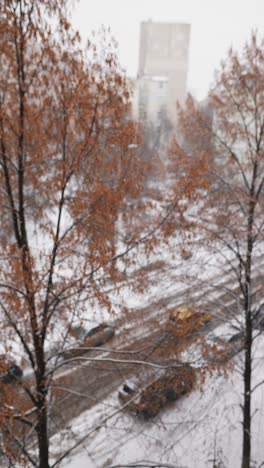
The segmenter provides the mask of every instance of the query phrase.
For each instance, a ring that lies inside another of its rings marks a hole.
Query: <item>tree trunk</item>
[[[245,355],[244,378],[244,393],[243,416],[243,437],[242,468],[250,468],[251,446],[251,375],[252,371],[251,366],[252,336],[252,327],[251,316],[248,316],[246,323],[246,340]]]
[[[36,356],[36,360],[38,364],[38,368],[36,373],[38,401],[37,404],[38,412],[37,419],[38,417],[38,422],[36,430],[37,434],[38,441],[39,457],[39,468],[50,468],[49,461],[49,445],[48,426],[47,403],[47,384],[45,376],[45,359],[42,338],[39,336],[35,337]]]
[[[249,210],[247,230],[247,254],[245,272],[244,299],[245,323],[245,352],[244,375],[244,392],[243,415],[243,435],[242,458],[242,468],[250,468],[251,446],[251,385],[252,363],[252,283],[251,272],[252,264],[253,242],[253,229],[255,208],[256,204],[254,195],[255,191],[255,183],[257,171],[257,162],[255,162],[250,193]]]
[[[39,459],[39,468],[50,468],[49,461],[49,441],[48,437],[47,414],[45,398],[45,395],[43,395],[40,401],[38,416],[37,435],[38,439]]]

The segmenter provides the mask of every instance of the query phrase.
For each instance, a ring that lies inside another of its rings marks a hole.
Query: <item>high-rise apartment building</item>
[[[157,85],[154,86],[166,87],[166,92],[159,93],[159,100],[163,109],[166,108],[167,116],[174,125],[176,121],[176,101],[183,103],[186,97],[187,76],[188,66],[188,56],[190,33],[190,25],[178,23],[164,23],[148,21],[141,23],[139,66],[138,74],[139,94],[139,104],[147,100],[155,100],[155,92],[153,95],[153,79]],[[153,120],[155,115],[146,116]],[[149,109],[156,109],[156,106],[149,106]],[[147,83],[150,83],[149,90],[147,88]],[[163,103],[162,101],[161,96],[163,96]]]

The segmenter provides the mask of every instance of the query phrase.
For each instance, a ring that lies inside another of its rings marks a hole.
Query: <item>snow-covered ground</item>
[[[169,463],[176,467],[197,468],[210,468],[214,466],[229,468],[239,468],[241,464],[242,430],[241,422],[242,414],[239,406],[242,401],[242,378],[241,374],[242,356],[238,355],[233,361],[234,368],[230,372],[227,379],[221,375],[208,376],[202,389],[197,388],[189,395],[184,397],[166,409],[153,420],[146,422],[138,420],[124,411],[116,413],[120,405],[116,392],[102,403],[85,412],[72,421],[71,427],[53,437],[51,444],[51,450],[54,456],[73,445],[79,438],[84,437],[82,445],[68,458],[62,464],[62,468],[109,468],[113,465],[135,462],[141,460],[153,460],[158,462]],[[252,423],[252,467],[260,467],[264,460],[263,432],[264,428],[264,386],[260,384],[253,394]],[[260,336],[255,339],[254,352],[254,365],[253,386],[258,384],[264,377],[264,338]],[[219,465],[213,464],[213,460],[217,460]]]
[[[83,442],[74,453],[62,462],[62,468],[108,468],[119,463],[128,463],[147,459],[170,463],[177,468],[210,468],[214,466],[213,459],[218,460],[226,468],[240,468],[242,428],[240,423],[242,415],[240,407],[242,389],[241,356],[236,356],[233,370],[227,378],[219,375],[208,377],[203,389],[197,388],[190,394],[164,410],[153,420],[147,422],[140,421],[120,410],[120,403],[115,392],[101,403],[83,413],[61,432],[54,436],[51,441],[51,452],[55,460],[63,451],[68,449],[83,437]],[[174,307],[182,303],[196,303],[203,293],[205,305],[211,300],[217,305],[217,297],[222,295],[227,283],[231,291],[235,284],[231,277],[231,271],[225,260],[233,261],[230,252],[200,244],[198,239],[185,245],[184,240],[179,233],[169,241],[160,245],[148,256],[140,246],[133,253],[137,261],[126,269],[127,276],[118,291],[112,290],[111,283],[105,286],[117,317],[121,316],[122,308],[131,310],[131,315],[137,310],[159,302],[171,300],[166,308]],[[252,437],[253,447],[252,458],[258,468],[264,461],[264,447],[262,443],[262,435],[264,428],[264,386],[259,386],[254,394],[253,403],[253,432]],[[87,309],[77,317],[88,328],[101,321],[112,321],[113,317],[107,308],[92,306],[87,301]],[[264,338],[258,337],[255,342],[255,354],[254,385],[264,378]],[[146,271],[147,279],[142,291],[133,288],[137,275],[137,270],[153,265],[159,261],[164,262],[164,268]],[[158,310],[154,309],[141,320],[135,333],[145,334],[144,327],[150,319],[157,317],[161,324],[163,310]],[[48,350],[56,340],[61,340],[62,323],[58,320],[47,344]],[[183,261],[180,250],[186,247],[192,251],[192,258]],[[227,327],[223,324],[215,332],[215,336],[223,338]],[[258,251],[259,260],[255,263],[262,266],[264,244]],[[9,341],[18,356],[20,351],[16,343]],[[92,311],[87,319],[87,310]],[[127,327],[132,326],[128,320]],[[258,267],[255,274],[259,275]],[[216,308],[215,315],[219,312]],[[122,271],[122,260],[120,266]]]
[[[83,442],[73,454],[62,462],[62,468],[109,468],[114,465],[134,462],[147,459],[159,462],[171,463],[176,468],[212,468],[214,459],[223,464],[218,467],[233,468],[240,468],[242,444],[241,408],[243,383],[241,374],[242,356],[238,355],[234,360],[234,368],[226,378],[220,375],[209,376],[202,389],[196,388],[193,392],[159,414],[154,420],[146,422],[140,421],[123,411],[119,412],[120,404],[116,391],[101,403],[83,413],[77,418],[63,431],[52,438],[51,451],[55,460],[59,454],[68,449],[84,437]],[[120,308],[136,309],[172,296],[172,307],[182,302],[185,290],[188,291],[193,283],[191,302],[195,302],[195,298],[206,288],[206,302],[211,294],[217,304],[217,296],[223,294],[225,281],[232,290],[232,281],[230,273],[225,267],[225,251],[210,256],[210,249],[196,244],[191,259],[184,261],[181,257],[179,249],[179,239],[174,239],[169,243],[160,247],[148,257],[139,251],[137,267],[128,271],[132,278],[135,270],[162,259],[166,267],[164,274],[157,274],[157,271],[150,272],[148,285],[141,293],[132,289],[128,283],[118,295],[111,293],[112,302]],[[259,467],[264,460],[264,447],[262,441],[262,434],[264,430],[264,386],[259,386],[254,393],[253,404],[252,460],[256,463],[251,466]],[[264,377],[264,338],[259,337],[255,341],[255,364],[253,385],[257,384]],[[226,333],[235,333],[223,324],[214,331],[214,336],[223,338]],[[260,260],[257,265],[262,263],[262,251],[258,250]],[[153,310],[154,315],[158,312]]]

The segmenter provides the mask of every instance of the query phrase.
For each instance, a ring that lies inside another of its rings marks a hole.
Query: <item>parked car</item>
[[[91,346],[100,346],[111,339],[114,336],[115,332],[114,328],[105,323],[103,323],[93,328],[88,332],[84,338],[84,343],[87,343],[91,342],[95,343]],[[89,346],[88,344],[86,345]]]
[[[21,381],[21,380],[23,376],[23,371],[13,359],[7,356],[0,356],[0,382],[7,383],[11,383],[17,381]]]
[[[167,323],[166,330],[170,332],[177,336],[187,336],[191,334],[207,323],[212,319],[212,315],[201,311],[198,307],[192,306],[182,306],[170,312],[169,319]]]
[[[115,328],[105,323],[103,323],[93,328],[87,333],[84,336],[75,346],[71,348],[64,351],[62,355],[64,359],[68,359],[80,356],[88,352],[86,348],[93,347],[97,347],[101,346],[112,339],[115,334]]]
[[[192,253],[191,251],[186,249],[182,249],[181,252],[181,256],[183,260],[187,260],[191,258],[192,257]]]
[[[157,377],[144,385],[144,383],[138,379],[131,380],[124,383],[118,393],[118,397],[123,404],[128,402],[127,410],[146,419],[154,417],[158,414],[160,410],[170,402],[175,401],[192,390],[195,382],[195,371],[190,365],[182,365],[176,369],[172,369]]]

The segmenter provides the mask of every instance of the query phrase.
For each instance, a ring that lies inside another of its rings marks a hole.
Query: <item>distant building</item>
[[[152,121],[159,121],[158,116],[154,117],[154,112],[159,113],[165,110],[171,123],[175,125],[176,121],[176,105],[177,101],[182,104],[186,98],[186,94],[188,63],[188,56],[190,33],[190,25],[178,23],[163,23],[148,21],[141,24],[140,47],[138,77],[138,87],[139,117],[142,118],[142,112],[145,113],[147,118],[151,117]]]
[[[138,105],[139,105],[139,118],[142,122],[146,121],[156,127],[160,126],[162,119],[166,113],[167,108],[168,96],[168,77],[148,76],[145,75],[141,77],[138,83],[139,88],[138,92],[140,97]]]

